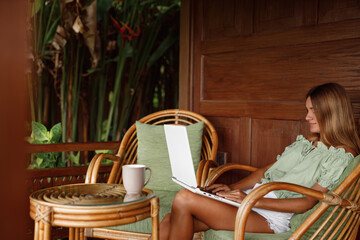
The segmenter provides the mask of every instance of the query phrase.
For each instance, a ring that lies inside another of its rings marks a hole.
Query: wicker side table
[[[124,199],[126,192],[122,185],[114,184],[71,184],[39,190],[30,195],[30,216],[35,222],[34,239],[50,240],[51,226],[69,227],[69,240],[77,239],[81,240],[85,239],[84,232],[84,228],[105,227],[128,224],[150,217],[152,218],[152,231],[153,239],[158,239],[159,235],[159,202],[158,197],[154,196],[152,191],[148,189],[143,189],[143,196],[139,199],[126,202]]]

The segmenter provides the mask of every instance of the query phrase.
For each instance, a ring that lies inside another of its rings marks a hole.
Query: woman
[[[236,183],[228,186],[223,184],[214,184],[207,189],[221,196],[240,203],[252,189],[262,184],[275,181],[294,183],[308,187],[319,191],[326,192],[337,182],[342,172],[354,157],[360,153],[360,141],[356,130],[351,103],[343,87],[335,83],[329,83],[311,88],[306,97],[306,106],[307,112],[306,119],[309,123],[312,136],[307,139],[300,135],[295,142],[286,148],[282,155],[277,157],[276,162],[258,170],[247,177]],[[234,230],[235,217],[238,209],[233,206],[198,195],[184,189],[175,196],[171,213],[165,216],[160,225],[160,239],[192,239],[193,233],[210,229],[225,230]],[[290,219],[294,213],[301,213],[310,209],[318,202],[316,199],[289,191],[279,191],[270,193],[258,201],[249,215],[246,226],[246,232],[276,233],[288,231]]]

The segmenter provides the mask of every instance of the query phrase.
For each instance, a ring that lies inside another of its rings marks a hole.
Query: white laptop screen
[[[187,132],[185,126],[177,125],[164,125],[166,139],[169,155],[173,177],[182,182],[188,185],[193,187],[197,187],[195,172],[192,159],[188,137]]]

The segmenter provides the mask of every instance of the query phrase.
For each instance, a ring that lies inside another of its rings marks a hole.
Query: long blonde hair
[[[311,88],[306,97],[306,99],[310,97],[320,129],[320,134],[318,134],[318,140],[322,142],[329,147],[329,146],[340,147],[346,147],[350,148],[358,154],[360,153],[360,144],[359,135],[355,123],[352,106],[351,102],[344,88],[340,85],[336,83],[328,83]]]

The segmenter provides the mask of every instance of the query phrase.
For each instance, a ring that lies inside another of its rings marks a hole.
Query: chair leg
[[[158,240],[159,238],[159,197],[153,197],[155,198],[151,199],[151,208],[152,226],[152,236],[154,240]]]

